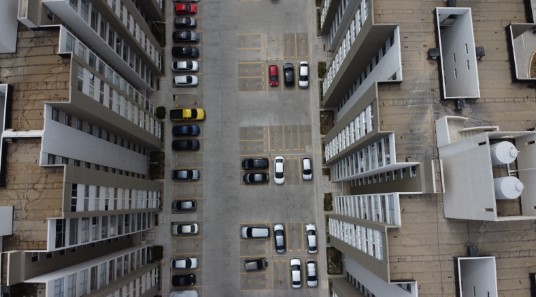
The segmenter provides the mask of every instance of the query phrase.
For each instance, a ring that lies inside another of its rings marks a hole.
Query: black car
[[[193,124],[191,125],[183,125],[173,126],[172,129],[172,135],[176,137],[191,136],[198,136],[200,133],[200,127],[197,125]]]
[[[285,63],[283,67],[284,76],[284,80],[285,86],[289,87],[294,86],[295,82],[295,80],[294,67],[292,63]]]
[[[246,173],[243,175],[243,179],[244,183],[248,184],[265,183],[269,181],[269,176],[267,173],[261,172],[263,173]]]
[[[199,52],[198,48],[190,46],[176,46],[172,48],[172,56],[176,58],[198,58],[199,56]]]
[[[186,274],[184,275],[174,275],[172,278],[172,285],[175,286],[192,286],[196,284],[196,276],[193,274]]]
[[[191,17],[175,17],[174,21],[174,25],[176,29],[187,28],[193,28],[197,27],[197,24],[195,18]]]
[[[172,210],[177,212],[186,211],[195,211],[197,206],[197,202],[194,200],[176,200],[172,202]]]
[[[188,139],[186,140],[174,140],[172,143],[172,149],[176,151],[184,151],[186,150],[191,151],[195,151],[199,150],[200,145],[198,140],[192,139]]]
[[[242,169],[246,170],[255,169],[264,169],[268,168],[269,164],[269,160],[266,158],[247,158],[242,161]]]
[[[172,173],[172,179],[180,181],[198,181],[200,178],[200,171],[196,169],[181,169],[179,170],[173,170]]]
[[[180,30],[182,31],[177,31],[173,32],[173,38],[174,42],[193,42],[195,43],[199,42],[199,35],[197,32],[188,30]]]

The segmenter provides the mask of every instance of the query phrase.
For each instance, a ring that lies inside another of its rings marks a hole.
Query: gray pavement
[[[197,17],[201,34],[199,87],[192,89],[172,89],[169,75],[161,80],[157,106],[164,105],[168,109],[176,107],[204,107],[207,113],[206,120],[201,124],[200,153],[171,153],[171,123],[167,119],[165,123],[166,176],[164,185],[163,208],[159,224],[155,231],[155,243],[164,245],[164,260],[162,266],[162,296],[169,296],[171,275],[176,272],[169,270],[169,258],[181,256],[196,256],[200,258],[200,268],[192,271],[197,275],[199,292],[204,296],[327,296],[327,280],[324,248],[316,255],[308,255],[304,246],[304,224],[315,222],[319,233],[319,247],[324,246],[325,239],[322,206],[325,181],[321,173],[321,159],[318,119],[318,83],[316,79],[316,61],[311,58],[322,49],[314,31],[316,19],[314,0],[298,5],[292,0],[261,1],[257,0],[201,0]],[[264,156],[271,160],[269,174],[273,177],[273,159],[277,154],[285,157],[286,184],[282,186],[275,185],[272,180],[267,185],[247,186],[242,183],[241,159],[250,156]],[[287,252],[283,255],[275,254],[272,238],[265,240],[242,240],[239,235],[240,225],[249,224],[273,225],[284,222],[287,232]],[[319,288],[291,289],[289,279],[289,260],[294,257],[300,258],[304,269],[307,258],[319,261]],[[309,61],[311,68],[310,89],[284,88],[282,78],[283,62],[292,62],[296,68],[301,60]],[[200,236],[171,238],[170,222],[197,221],[200,225]],[[170,180],[170,171],[176,168],[196,168],[201,170],[201,182],[177,183]],[[172,199],[194,198],[200,202],[196,213],[172,213],[170,208]],[[242,261],[251,257],[266,257],[270,263],[268,269],[261,272],[243,272]],[[303,182],[300,173],[300,158],[304,155],[313,156],[315,182]],[[171,38],[173,14],[171,1],[166,1],[168,40],[166,65],[171,64]],[[269,64],[278,64],[280,71],[280,87],[269,87],[266,71]]]

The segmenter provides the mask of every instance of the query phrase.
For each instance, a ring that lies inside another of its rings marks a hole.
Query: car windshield
[[[271,75],[270,78],[271,81],[276,81],[277,80],[277,76],[275,75]]]
[[[311,169],[307,169],[302,172],[307,175],[310,174],[311,174],[312,170],[311,172]]]
[[[191,112],[193,118],[197,118],[198,114],[197,110],[196,109],[192,109]]]
[[[192,61],[187,61],[185,64],[187,69],[191,69],[193,68],[193,64]]]
[[[277,178],[283,178],[284,176],[283,172],[276,172],[275,175]]]
[[[307,278],[308,281],[315,281],[316,280],[316,276],[314,275],[309,275]]]
[[[192,77],[190,76],[186,76],[186,79],[187,83],[192,83]]]
[[[307,76],[303,75],[300,75],[299,79],[303,81],[307,80]]]
[[[190,48],[183,48],[183,53],[186,54],[190,54],[192,51],[192,49]]]

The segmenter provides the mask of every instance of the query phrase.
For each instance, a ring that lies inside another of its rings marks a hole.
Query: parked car
[[[193,274],[186,274],[184,275],[174,275],[172,278],[172,285],[175,286],[192,286],[196,284],[196,276]]]
[[[309,67],[308,62],[304,61],[301,61],[299,64],[299,71],[298,75],[299,81],[299,87],[304,89],[309,87]]]
[[[267,226],[242,226],[241,229],[241,238],[247,239],[252,238],[268,238],[270,233],[270,228]]]
[[[259,258],[257,259],[246,259],[244,262],[244,267],[245,271],[257,271],[262,270],[268,267],[268,263],[266,259],[267,258]]]
[[[198,58],[199,56],[199,50],[197,47],[187,46],[176,46],[172,48],[172,56],[176,58]]]
[[[312,254],[317,253],[317,243],[316,226],[313,224],[307,224],[305,227],[306,238],[307,246],[307,250],[309,254]]]
[[[188,211],[195,211],[197,207],[197,203],[196,200],[174,200],[172,203],[172,210],[177,212]]]
[[[180,71],[189,72],[197,72],[199,69],[199,65],[197,61],[192,61],[188,60],[186,61],[176,61],[172,63],[172,71],[173,71],[182,72]]]
[[[294,258],[290,261],[292,288],[300,288],[302,284],[301,283],[301,263],[300,259]]]
[[[273,228],[274,235],[275,249],[278,254],[282,254],[286,252],[285,234],[284,225],[282,224],[275,224]]]
[[[269,65],[268,73],[269,77],[269,82],[270,86],[278,86],[279,84],[278,68],[277,65]]]
[[[175,4],[175,14],[178,15],[192,15],[197,13],[197,4],[181,3],[177,4]]]
[[[269,180],[269,175],[266,173],[262,172],[258,172],[256,173],[245,173],[243,176],[243,180],[245,184],[250,184],[267,183]]]
[[[306,269],[307,279],[306,277],[308,287],[317,287],[318,283],[317,277],[316,266],[316,262],[313,260],[310,259],[306,261]]]
[[[183,121],[199,121],[204,120],[206,112],[203,108],[183,108],[179,109],[174,109],[170,110],[170,120],[178,122]]]
[[[267,158],[245,158],[242,162],[242,169],[246,170],[257,169],[264,169],[268,168],[269,164],[269,162]]]
[[[194,75],[182,75],[178,76],[175,76],[173,82],[175,87],[194,87],[198,85],[198,77]]]
[[[176,42],[189,42],[196,43],[200,41],[199,33],[195,31],[187,30],[179,30],[181,31],[177,31],[173,32],[173,41]]]
[[[171,261],[171,267],[177,269],[194,269],[198,268],[198,258],[194,257],[190,257],[192,258],[177,258]]]
[[[198,136],[200,133],[200,128],[197,124],[194,124],[190,125],[177,125],[172,127],[172,135],[176,137],[193,136]]]
[[[303,157],[302,160],[302,176],[303,180],[312,180],[312,172],[311,159],[308,157]]]
[[[198,291],[196,290],[182,290],[180,291],[174,291],[170,292],[169,297],[199,297]]]
[[[173,2],[178,3],[196,3],[200,1],[198,0],[173,0]]]
[[[284,158],[281,156],[276,156],[274,160],[274,182],[279,185],[284,184],[285,180],[284,175]]]
[[[172,235],[183,236],[188,236],[197,235],[199,232],[199,227],[197,223],[172,223]]]
[[[294,67],[292,63],[285,63],[283,67],[284,74],[284,78],[285,86],[290,87],[294,86],[295,82],[294,81],[294,75],[295,77],[294,71]]]
[[[195,151],[199,150],[200,144],[198,140],[194,139],[188,139],[184,140],[176,140],[172,141],[172,149],[175,151]]]
[[[172,179],[182,181],[196,181],[200,179],[200,174],[199,170],[195,169],[185,169],[181,170],[173,170],[172,173]]]
[[[176,29],[189,28],[196,28],[197,26],[196,19],[192,17],[175,17],[174,21],[174,25]]]

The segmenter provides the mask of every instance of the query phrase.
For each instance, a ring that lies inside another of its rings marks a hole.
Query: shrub
[[[326,71],[326,62],[324,62],[320,61],[319,63],[318,61],[318,77],[320,78],[324,78]]]
[[[155,245],[157,246],[151,246],[151,262],[155,262],[160,261],[163,257],[163,247],[159,245]]]
[[[165,119],[166,115],[166,111],[165,107],[161,106],[160,106],[156,108],[155,112],[155,116],[159,119]]]

